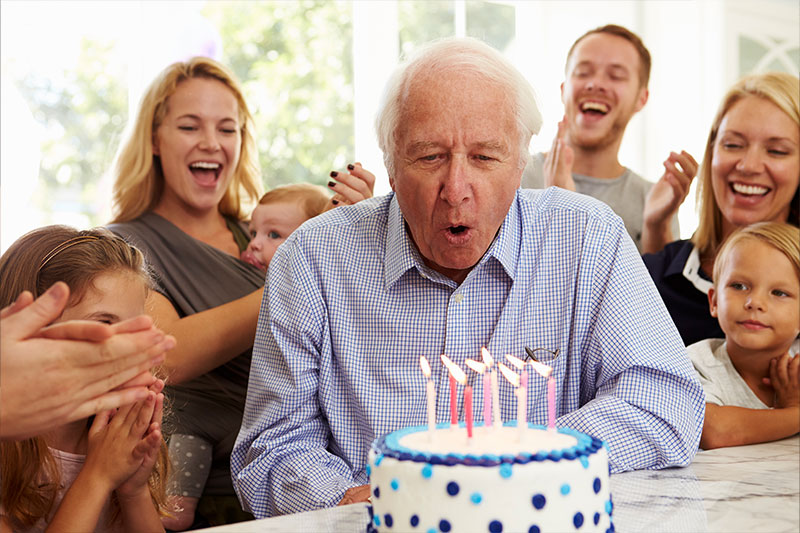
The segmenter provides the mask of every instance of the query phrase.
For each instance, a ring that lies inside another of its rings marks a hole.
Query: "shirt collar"
[[[421,255],[406,231],[405,221],[393,192],[393,196],[390,203],[388,217],[385,257],[385,280],[387,289],[393,285],[408,269],[415,268],[428,277],[432,277],[430,270],[423,262]],[[522,245],[522,230],[520,222],[519,204],[520,199],[518,190],[499,232],[487,251],[473,270],[479,269],[486,262],[491,259],[497,260],[503,267],[509,277],[513,280],[516,273],[519,255]]]
[[[705,294],[708,294],[708,291],[714,284],[701,276],[701,264],[698,250],[696,247],[692,247],[681,274],[696,288]]]

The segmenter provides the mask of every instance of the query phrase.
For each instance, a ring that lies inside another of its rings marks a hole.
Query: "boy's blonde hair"
[[[727,238],[717,254],[713,269],[713,279],[716,286],[731,252],[739,242],[748,239],[757,240],[771,246],[785,255],[793,265],[796,275],[800,280],[800,228],[786,223],[770,222],[762,222],[739,228]]]
[[[297,203],[302,209],[306,219],[312,218],[324,212],[332,207],[331,198],[327,190],[322,186],[305,183],[289,184],[276,187],[263,195],[259,201],[259,205],[266,205],[283,202],[288,202]]]
[[[240,86],[233,73],[220,63],[206,57],[196,57],[184,62],[177,62],[164,69],[152,82],[143,96],[135,120],[131,121],[125,138],[116,155],[112,173],[114,178],[112,207],[114,223],[127,222],[156,207],[161,198],[164,186],[164,178],[159,159],[153,155],[153,145],[156,133],[168,111],[168,99],[182,82],[197,78],[221,81],[231,91],[237,100],[241,133],[241,147],[238,165],[219,205],[219,212],[241,221],[263,190],[257,149],[254,133],[254,123]]]

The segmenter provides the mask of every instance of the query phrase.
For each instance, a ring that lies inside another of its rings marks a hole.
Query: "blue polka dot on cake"
[[[447,484],[446,488],[447,492],[450,496],[456,496],[459,492],[460,489],[458,484],[452,481]]]
[[[544,495],[540,494],[537,494],[533,496],[532,501],[533,506],[538,510],[539,510],[543,509],[546,503],[546,499]]]

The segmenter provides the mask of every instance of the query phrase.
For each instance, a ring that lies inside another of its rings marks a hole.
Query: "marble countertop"
[[[800,435],[776,442],[698,452],[690,467],[653,471],[638,471],[612,475],[611,486],[614,509],[613,520],[617,532],[723,533],[756,532],[775,533],[800,531]],[[207,529],[209,533],[277,532],[364,533],[369,518],[366,504],[356,504]]]

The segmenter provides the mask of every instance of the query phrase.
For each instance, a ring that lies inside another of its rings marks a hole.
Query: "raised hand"
[[[149,390],[144,400],[123,406],[116,412],[106,411],[97,415],[90,428],[88,436],[88,451],[84,468],[99,487],[110,492],[115,490],[138,471],[142,465],[145,451],[149,448],[147,434],[156,409],[157,394]]]
[[[60,317],[69,297],[69,288],[60,281],[34,301],[30,293],[23,292],[15,303],[1,311],[2,322],[0,336],[0,439],[23,439],[49,430],[54,427],[145,398],[152,380],[147,371],[164,360],[165,352],[174,346],[175,340],[154,327],[151,318],[142,316],[112,326],[90,321],[69,321],[47,326]]]
[[[572,191],[576,190],[575,184],[572,175],[572,170],[574,159],[574,153],[571,147],[567,145],[565,137],[566,125],[566,116],[558,124],[558,130],[550,150],[546,155],[543,167],[545,187],[555,186]]]
[[[337,181],[328,181],[328,187],[335,193],[331,200],[332,206],[347,205],[351,205],[373,196],[375,177],[372,173],[362,167],[361,163],[356,162],[352,164],[348,164],[346,172],[332,171],[329,176]]]
[[[679,236],[672,235],[671,223],[672,219],[677,213],[680,206],[685,200],[698,169],[698,165],[694,158],[686,150],[679,153],[671,152],[663,164],[665,169],[664,173],[650,190],[645,202],[643,218],[644,222],[643,245],[643,253],[653,253],[660,250]]]
[[[116,492],[121,502],[139,495],[143,491],[148,491],[148,480],[158,459],[163,442],[161,429],[162,425],[164,396],[162,392],[164,387],[164,382],[159,379],[149,389],[156,394],[155,404],[149,426],[141,441],[135,446],[132,453],[134,459],[141,458],[139,466],[130,477],[117,487]]]

